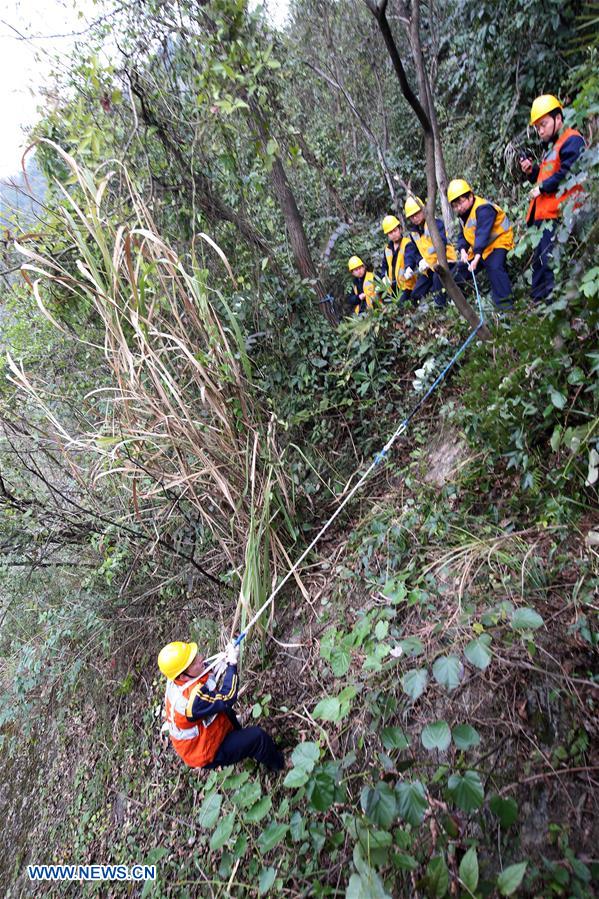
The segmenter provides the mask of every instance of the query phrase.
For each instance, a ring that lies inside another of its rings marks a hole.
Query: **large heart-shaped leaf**
[[[425,667],[420,669],[412,669],[406,672],[402,678],[402,687],[405,693],[415,702],[425,690],[428,682],[428,672]]]
[[[425,788],[419,781],[410,782],[406,781],[402,781],[396,785],[395,791],[397,795],[399,813],[403,820],[415,826],[421,823],[428,805]]]
[[[465,750],[480,744],[480,736],[474,727],[467,724],[461,724],[452,729],[452,738],[457,748],[461,750]]]
[[[448,785],[449,791],[455,802],[458,807],[465,811],[471,811],[478,808],[482,805],[484,798],[484,791],[478,772],[471,771],[466,771],[464,775],[456,774],[452,775],[448,781]]]
[[[456,655],[450,655],[437,658],[433,666],[433,676],[438,683],[450,690],[457,688],[461,681],[463,673],[463,666],[461,660]]]
[[[387,783],[383,781],[379,781],[374,788],[365,787],[362,791],[361,796],[361,803],[363,811],[373,823],[386,829],[390,828],[396,814],[397,806],[396,796]]]
[[[428,724],[423,728],[421,735],[421,741],[424,747],[429,750],[437,749],[444,752],[449,746],[451,741],[451,733],[447,721],[441,720],[435,722]]]
[[[492,656],[489,646],[491,639],[489,635],[483,634],[478,638],[471,641],[467,644],[464,650],[464,654],[469,662],[476,667],[482,670],[486,669],[490,663]]]

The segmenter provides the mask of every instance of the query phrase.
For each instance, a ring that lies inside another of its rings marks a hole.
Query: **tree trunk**
[[[363,0],[377,21],[398,78],[402,92],[417,116],[424,133],[425,143],[425,158],[427,185],[426,220],[438,260],[437,271],[444,287],[461,314],[473,328],[478,328],[480,321],[478,314],[469,304],[449,271],[445,249],[436,224],[434,212],[436,192],[435,140],[431,123],[426,110],[415,95],[410,85],[386,16],[387,0]],[[414,32],[411,27],[411,41],[419,82],[426,85],[426,75],[418,30]],[[418,0],[414,0],[412,10],[412,26],[415,20],[417,30],[419,9]],[[484,339],[489,339],[491,334],[484,324],[477,332]],[[426,89],[423,94],[424,104],[428,106]],[[402,15],[406,13],[402,3]],[[440,145],[437,152],[441,152]]]
[[[280,156],[277,154],[273,159],[270,176],[273,189],[285,221],[296,267],[302,279],[311,282],[322,310],[331,323],[336,324],[337,318],[332,305],[328,300],[325,290],[318,276],[312,257],[300,213],[295,198],[288,181]],[[269,130],[262,111],[252,97],[246,97],[258,136],[265,153],[270,137]]]

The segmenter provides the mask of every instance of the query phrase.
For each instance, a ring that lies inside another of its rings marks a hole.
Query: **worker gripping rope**
[[[384,250],[384,257],[380,273],[381,278],[387,286],[387,296],[399,295],[400,302],[404,303],[411,299],[411,294],[417,279],[413,272],[406,273],[406,251],[412,243],[411,236],[402,236],[401,222],[393,215],[386,215],[381,224],[383,232],[388,237],[388,242]]]
[[[461,224],[461,235],[457,244],[460,255],[460,262],[454,274],[455,282],[459,284],[471,279],[471,273],[477,270],[479,263],[485,269],[490,283],[493,302],[497,309],[506,309],[512,306],[512,288],[506,265],[507,252],[514,247],[513,229],[504,211],[498,206],[476,195],[468,183],[463,179],[453,179],[448,186],[447,197]]]
[[[540,239],[534,250],[532,266],[533,270],[531,296],[534,302],[550,303],[554,285],[554,275],[551,267],[553,246],[556,234],[556,221],[559,217],[561,205],[571,196],[582,191],[579,184],[566,191],[560,193],[560,186],[585,148],[584,138],[577,130],[564,126],[563,106],[554,95],[542,95],[535,99],[531,108],[530,123],[536,130],[541,141],[546,148],[540,165],[533,164],[532,159],[525,157],[520,160],[521,170],[535,186],[530,192],[530,200],[526,219],[528,227],[537,227],[540,231]]]
[[[411,235],[412,240],[406,251],[406,276],[412,275],[417,269],[420,273],[412,292],[411,299],[416,304],[432,290],[435,305],[440,308],[446,306],[446,296],[439,277],[435,269],[439,262],[425,218],[424,204],[419,198],[409,197],[405,203],[404,212],[412,231]],[[435,218],[436,224],[445,247],[449,270],[453,272],[457,259],[456,251],[452,244],[448,243],[444,226],[441,219]]]
[[[171,744],[187,766],[194,768],[212,768],[231,765],[246,758],[252,758],[274,771],[284,768],[283,756],[270,736],[260,727],[241,728],[233,709],[238,690],[238,646],[230,643],[223,656],[224,670],[221,685],[217,687],[218,671],[206,669],[209,661],[199,654],[197,644],[177,641],[165,646],[158,655],[158,666],[167,679],[165,698],[165,716]]]

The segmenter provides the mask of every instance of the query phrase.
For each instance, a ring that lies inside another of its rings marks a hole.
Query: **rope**
[[[243,630],[233,641],[234,646],[239,646],[248,633],[307,556],[320,540],[377,466],[384,461],[389,451],[399,436],[405,432],[411,420],[444,379],[456,362],[475,338],[478,332],[485,322],[481,298],[474,272],[471,272],[474,285],[480,318],[479,323],[459,348],[440,374],[387,441],[381,451],[375,454],[373,461],[322,528],[317,534]],[[213,669],[216,677],[225,669],[224,653],[220,652],[206,660],[207,666],[204,673]]]

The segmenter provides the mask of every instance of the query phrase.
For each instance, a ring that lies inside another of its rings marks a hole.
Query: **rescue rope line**
[[[317,534],[243,630],[233,641],[234,646],[239,646],[248,633],[302,563],[378,465],[383,461],[397,439],[404,433],[412,419],[445,378],[448,373],[473,340],[485,322],[481,298],[474,272],[471,272],[474,285],[480,318],[479,322],[426,392],[402,421],[380,452],[376,453],[372,462],[340,504],[333,514],[322,527]],[[224,662],[224,653],[220,652],[206,660],[207,664],[203,674],[213,669],[217,678],[226,666]]]

